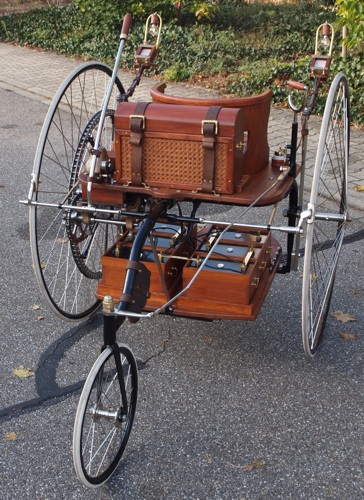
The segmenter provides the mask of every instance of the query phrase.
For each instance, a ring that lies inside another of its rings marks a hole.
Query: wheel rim
[[[338,260],[345,232],[347,209],[347,176],[349,133],[349,108],[347,82],[344,76],[340,73],[334,80],[330,90],[325,110],[321,129],[311,193],[310,203],[316,213],[307,226],[303,279],[302,328],[304,351],[310,356],[314,356],[321,342],[330,304]],[[340,221],[324,220],[326,214],[339,214],[343,216]]]
[[[84,137],[85,131],[94,132],[98,122],[100,111],[112,70],[105,65],[98,63],[86,63],[73,72],[59,89],[47,115],[38,144],[33,170],[37,183],[37,189],[33,200],[43,203],[71,203],[79,194],[81,190],[78,183],[78,177],[87,160],[89,152],[85,145]],[[39,286],[49,306],[60,317],[71,320],[79,320],[92,314],[101,303],[95,299],[97,281],[101,276],[100,267],[101,248],[105,252],[105,231],[99,225],[88,230],[92,237],[80,239],[71,246],[68,238],[72,233],[65,214],[57,208],[32,206],[30,212],[30,233],[33,264]],[[110,121],[117,94],[125,92],[121,84],[117,79],[110,103],[111,109],[106,120]],[[81,255],[87,246],[87,255]],[[112,232],[110,229],[107,233],[109,239]],[[71,212],[72,218],[78,213]],[[72,230],[76,229],[73,222]]]
[[[87,378],[80,400],[75,422],[74,439],[74,464],[77,475],[83,484],[90,487],[96,487],[100,486],[109,479],[119,463],[129,437],[135,413],[137,396],[137,370],[134,356],[126,346],[121,346],[120,350],[123,373],[128,403],[128,413],[123,415],[121,391],[118,379],[114,355],[111,348],[107,348],[99,357]]]

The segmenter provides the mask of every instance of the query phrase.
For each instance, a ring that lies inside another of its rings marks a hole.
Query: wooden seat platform
[[[199,199],[204,202],[248,206],[252,204],[259,196],[269,188],[273,186],[271,190],[256,203],[256,206],[265,206],[274,204],[282,200],[289,191],[294,181],[293,177],[281,172],[269,162],[264,170],[255,175],[247,175],[243,177],[241,185],[241,192],[236,192],[233,194],[212,194],[199,191],[194,192],[175,189],[141,186],[126,185],[116,184],[112,185],[104,183],[100,184],[94,183],[92,189],[92,197],[94,202],[105,204],[119,205],[124,203],[124,196],[128,194],[139,194],[148,197],[163,199],[168,199],[178,201]],[[83,194],[83,198],[87,199],[86,191],[87,181],[87,176],[81,173],[80,178]]]

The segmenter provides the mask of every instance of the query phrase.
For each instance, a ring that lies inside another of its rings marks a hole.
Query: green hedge
[[[112,64],[117,50],[122,14],[132,12],[134,17],[132,30],[124,51],[122,64],[133,69],[133,55],[144,35],[144,23],[147,15],[155,9],[163,15],[164,21],[161,49],[158,59],[158,67],[155,71],[163,74],[166,79],[184,80],[201,75],[223,75],[226,82],[224,92],[245,95],[258,93],[268,87],[272,88],[274,102],[286,102],[285,82],[288,78],[308,82],[308,66],[314,47],[316,27],[326,21],[335,23],[335,13],[330,5],[326,6],[314,1],[303,1],[294,4],[246,3],[240,0],[230,0],[220,1],[210,17],[204,17],[198,22],[195,14],[196,8],[207,2],[183,1],[182,15],[178,19],[174,1],[161,0],[140,2],[124,0],[74,0],[74,4],[61,8],[53,7],[0,18],[0,40],[25,45],[34,46],[63,54],[75,55],[85,59],[97,59]],[[352,117],[359,125],[364,125],[363,66],[363,53],[353,54],[344,62],[339,55],[334,58],[332,69],[333,75],[340,70],[347,74],[351,89]],[[319,102],[318,111],[322,111],[325,100],[324,96]],[[338,38],[335,53],[341,54]]]

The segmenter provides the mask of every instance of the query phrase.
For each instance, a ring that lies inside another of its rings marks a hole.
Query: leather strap
[[[221,108],[221,106],[212,106],[208,109],[206,117],[202,124],[204,155],[203,174],[202,191],[205,192],[212,192],[214,187],[215,159],[215,148],[216,138],[218,131],[217,118]]]
[[[145,119],[144,115],[147,107],[150,103],[148,102],[138,102],[134,110],[134,114],[130,116],[130,137],[129,141],[132,147],[131,156],[131,184],[142,185],[143,181],[142,163],[143,153],[143,139],[145,124]]]
[[[131,261],[129,260],[126,265],[126,270],[131,269],[136,271],[141,272],[144,266],[142,263],[135,261]]]
[[[121,292],[120,298],[120,302],[132,303],[133,302],[133,298],[132,294],[122,293]]]

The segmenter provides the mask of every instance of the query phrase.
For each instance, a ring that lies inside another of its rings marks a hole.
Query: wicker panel
[[[147,182],[162,180],[171,183],[194,184],[200,184],[202,180],[202,175],[201,168],[203,161],[203,149],[201,143],[194,141],[185,141],[162,139],[151,139],[145,138],[143,148],[143,163],[144,177]]]
[[[131,180],[131,146],[128,137],[120,137],[121,143],[121,177],[128,180]]]
[[[227,188],[227,172],[228,150],[228,145],[225,143],[217,143],[215,153],[215,170],[214,185],[215,189],[223,188]]]
[[[200,186],[203,179],[203,167],[204,151],[202,142],[198,141],[187,141],[145,137],[143,141],[143,179],[148,184],[158,185],[159,182],[164,184],[184,184]],[[216,143],[215,170],[215,176],[214,185],[215,189],[226,189],[227,179],[227,163],[228,145],[225,143]],[[131,147],[128,137],[121,137],[121,146],[122,156],[121,160],[122,170],[122,178],[127,179],[131,179]]]

